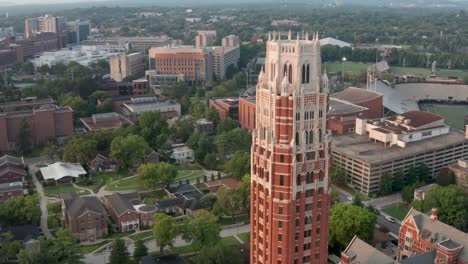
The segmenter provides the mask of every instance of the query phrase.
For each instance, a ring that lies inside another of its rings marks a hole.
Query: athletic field
[[[468,112],[468,105],[457,105],[437,104],[422,104],[421,106],[422,110],[425,110],[443,116],[445,119],[446,124],[452,127],[460,130],[464,130],[464,117]]]

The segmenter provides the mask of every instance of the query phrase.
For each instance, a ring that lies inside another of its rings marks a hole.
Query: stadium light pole
[[[342,60],[342,77],[343,89],[344,87],[344,65],[347,60],[346,57],[343,57]]]

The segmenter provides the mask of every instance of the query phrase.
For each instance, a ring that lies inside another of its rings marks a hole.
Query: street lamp
[[[343,89],[344,87],[344,65],[347,60],[346,57],[343,57],[342,60],[342,77]]]

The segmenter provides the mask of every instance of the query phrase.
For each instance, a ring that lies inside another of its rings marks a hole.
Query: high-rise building
[[[331,143],[331,132],[326,129],[329,95],[327,74],[321,75],[321,63],[319,39],[316,34],[311,41],[307,33],[303,38],[292,39],[290,31],[287,39],[282,39],[280,35],[274,34],[268,38],[265,68],[260,72],[257,87],[256,127],[253,131],[251,170],[251,242],[250,246],[251,256],[250,263],[300,264],[307,263],[327,264],[328,231],[330,199]]]
[[[69,43],[78,44],[79,44],[83,41],[88,39],[88,35],[90,34],[90,21],[77,20],[75,21],[67,22],[66,25],[66,29],[68,33],[68,39]]]
[[[65,29],[65,21],[64,17],[58,17],[47,15],[35,18],[27,19],[25,21],[25,37],[28,38],[33,37],[36,33],[43,32],[62,33]]]
[[[222,46],[225,47],[239,47],[239,37],[235,35],[231,35],[224,37],[222,40]]]
[[[216,41],[217,35],[216,31],[212,30],[208,30],[206,31],[200,31],[196,32],[198,33],[196,37],[195,38],[195,46],[198,47],[204,47],[213,46],[215,41]]]
[[[214,46],[216,47],[211,47],[213,72],[218,80],[223,80],[227,78],[226,74],[230,66],[237,70],[240,59],[240,47],[234,47]]]
[[[110,59],[110,70],[111,78],[116,81],[119,82],[123,81],[126,77],[140,77],[144,76],[144,59],[145,55],[139,52],[138,53],[134,53],[126,55],[122,55],[116,56]]]

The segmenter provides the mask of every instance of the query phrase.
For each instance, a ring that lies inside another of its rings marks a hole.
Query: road
[[[96,254],[85,254],[83,261],[88,264],[105,264],[109,261],[110,257],[110,247],[103,252]],[[220,236],[223,237],[227,237],[245,233],[250,231],[250,224],[245,225],[225,228],[221,231]],[[148,247],[148,252],[154,252],[159,251],[159,248],[154,240],[150,240],[144,244]],[[175,240],[174,247],[179,247],[188,245],[189,243],[179,237]],[[130,239],[126,239],[127,248],[130,254],[133,255],[134,247],[134,242]]]
[[[48,217],[47,202],[47,198],[44,193],[43,187],[42,186],[38,180],[35,174],[38,169],[34,166],[30,164],[29,171],[29,172],[32,177],[33,182],[35,186],[36,190],[40,197],[40,201],[41,217],[40,223],[41,229],[44,235],[48,238],[52,238],[53,236],[48,227]]]
[[[384,227],[388,229],[389,231],[398,236],[401,223],[399,223],[398,219],[397,222],[393,223],[392,223],[387,220],[386,221],[385,215],[381,214],[383,213],[381,211],[380,213],[377,217],[377,219],[376,224],[380,226],[380,227]]]

